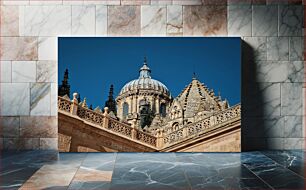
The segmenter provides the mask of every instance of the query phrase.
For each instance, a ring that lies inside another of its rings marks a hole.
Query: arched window
[[[127,102],[124,102],[123,105],[123,116],[125,119],[128,114],[129,110],[129,106]]]
[[[162,117],[165,117],[166,115],[166,104],[164,103],[163,102],[160,106],[160,113]]]
[[[174,122],[172,125],[172,129],[174,130],[178,130],[179,126],[179,123],[178,122]]]
[[[139,106],[145,105],[146,103],[147,102],[143,99],[139,101]]]

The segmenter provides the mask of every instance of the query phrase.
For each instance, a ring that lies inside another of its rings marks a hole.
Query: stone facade
[[[131,81],[124,85],[116,99],[117,103],[118,113],[117,117],[122,121],[128,122],[131,124],[135,123],[135,124],[139,129],[153,134],[158,129],[162,129],[171,132],[179,129],[188,124],[196,122],[229,108],[229,104],[226,100],[222,100],[221,96],[216,96],[212,88],[210,89],[198,80],[196,79],[195,74],[190,84],[175,98],[172,97],[167,87],[159,81],[155,80],[151,77],[151,71],[148,66],[146,57],[144,63],[139,72],[139,78]]]
[[[212,151],[239,152],[241,149],[240,135],[241,119],[241,108],[239,104],[235,106],[212,114],[199,121],[176,127],[166,131],[162,126],[149,126],[148,129],[142,129],[135,121],[131,125],[124,121],[120,121],[105,107],[104,112],[89,109],[83,104],[79,104],[77,98],[77,93],[74,93],[74,97],[71,101],[68,96],[59,97],[59,151],[66,152],[82,152],[86,151],[95,152],[158,152],[164,152],[177,151],[186,152],[191,151],[206,152]],[[149,130],[155,127],[156,130]]]

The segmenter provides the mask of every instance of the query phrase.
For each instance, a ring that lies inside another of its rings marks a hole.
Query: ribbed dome
[[[144,63],[139,72],[140,73],[139,78],[131,81],[124,85],[119,94],[120,95],[126,92],[136,90],[153,90],[158,91],[165,94],[170,95],[170,93],[166,86],[162,83],[161,82],[151,78],[151,71],[147,64],[145,59]]]

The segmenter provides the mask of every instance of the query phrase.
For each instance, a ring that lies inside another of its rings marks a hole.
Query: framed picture
[[[241,42],[239,37],[225,38],[190,37],[184,38],[176,37],[61,37],[58,39],[59,77],[58,98],[59,150],[63,152],[240,152],[241,148]]]

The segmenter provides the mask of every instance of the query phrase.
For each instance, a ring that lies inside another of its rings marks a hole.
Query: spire
[[[79,103],[80,101],[81,103],[81,97],[79,92],[77,99]]]
[[[64,79],[63,77],[62,83],[63,84],[59,85],[58,94],[60,96],[68,95],[66,96],[70,97],[70,86],[68,82],[69,77],[68,76],[68,69],[66,69],[64,75]]]
[[[109,109],[109,111],[111,111],[116,114],[116,103],[113,96],[113,91],[114,89],[112,84],[111,84],[109,92],[108,100],[105,102],[105,107],[108,107]]]
[[[108,95],[109,100],[113,100],[114,99],[113,96],[113,85],[111,84],[109,92],[109,97]]]
[[[63,86],[65,84],[68,84],[68,78],[69,80],[68,73],[68,69],[66,69],[64,74],[64,78],[62,82]]]
[[[151,71],[150,69],[147,65],[147,59],[148,58],[144,57],[144,62],[142,67],[141,67],[139,72],[140,74],[139,78],[151,78],[150,73],[151,75]]]
[[[193,74],[192,80],[196,80],[196,75],[194,71]]]

